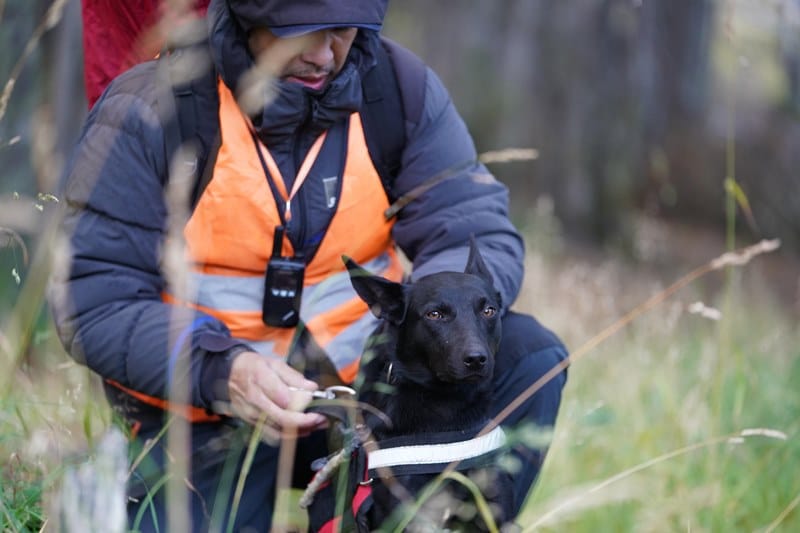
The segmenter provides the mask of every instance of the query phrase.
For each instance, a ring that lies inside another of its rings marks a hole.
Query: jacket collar
[[[322,131],[361,108],[362,100],[361,76],[376,64],[374,47],[379,45],[377,32],[360,30],[358,34],[344,67],[322,92],[313,91],[298,84],[278,80],[267,90],[274,95],[269,104],[251,116],[259,136],[272,150],[279,149],[282,143],[303,145],[306,138],[315,138]],[[209,38],[213,61],[222,79],[235,95],[244,74],[254,67],[254,61],[247,47],[246,36],[233,18],[225,0],[213,0],[208,9]],[[269,100],[265,93],[265,101]]]

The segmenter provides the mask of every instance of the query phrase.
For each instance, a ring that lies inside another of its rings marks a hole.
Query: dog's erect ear
[[[348,256],[341,256],[348,270],[352,285],[361,299],[367,303],[372,313],[377,317],[397,325],[404,319],[406,309],[403,285],[372,274],[360,266]]]
[[[470,248],[465,273],[475,275],[484,279],[492,286],[494,286],[493,276],[486,265],[479,251],[474,235],[470,235]]]

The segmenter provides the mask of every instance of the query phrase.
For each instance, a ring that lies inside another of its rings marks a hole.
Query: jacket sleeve
[[[467,260],[470,235],[475,236],[482,255],[493,274],[496,287],[501,293],[505,307],[509,307],[516,298],[522,281],[524,249],[523,241],[509,218],[509,198],[507,188],[493,177],[485,167],[479,163],[473,141],[442,83],[432,70],[427,69],[424,107],[418,124],[407,124],[407,143],[402,158],[402,168],[395,182],[394,192],[398,197],[407,193],[437,174],[453,169],[461,169],[414,199],[399,212],[393,231],[394,240],[413,263],[412,279],[438,271],[463,271]]]
[[[171,380],[189,379],[192,405],[210,408],[214,400],[227,400],[228,353],[243,348],[232,340],[224,325],[212,317],[186,308],[163,303],[161,297],[166,285],[161,266],[167,216],[163,185],[168,166],[163,130],[155,104],[118,87],[136,81],[133,75],[126,74],[97,103],[90,114],[62,181],[65,209],[62,227],[64,245],[50,280],[50,303],[59,336],[69,354],[104,378],[151,396],[166,398]],[[178,373],[177,368],[189,369]]]

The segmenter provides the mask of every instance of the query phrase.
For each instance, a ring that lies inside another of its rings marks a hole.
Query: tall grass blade
[[[249,440],[245,456],[236,486],[226,529],[226,533],[232,533],[235,520],[244,490],[244,484],[252,466],[256,451],[260,443],[264,425],[266,422],[267,414],[263,413],[254,428],[250,439]]]
[[[758,533],[771,533],[777,529],[777,528],[792,511],[797,508],[800,504],[800,492],[786,507],[764,530]]]

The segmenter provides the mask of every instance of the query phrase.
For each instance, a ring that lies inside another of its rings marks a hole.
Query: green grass
[[[687,312],[687,304],[708,293],[702,278],[635,320],[594,349],[584,352],[572,365],[551,450],[537,486],[518,522],[526,529],[540,522],[542,531],[800,531],[800,511],[792,508],[800,491],[800,393],[800,335],[790,311],[782,310],[760,283],[756,259],[732,277],[734,284],[705,305],[715,305],[725,313],[719,322]],[[84,368],[70,362],[43,323],[23,362],[0,370],[13,376],[0,398],[0,531],[37,531],[52,526],[52,506],[64,468],[83,459],[110,422],[96,379]],[[565,254],[550,260],[532,256],[528,270],[528,284],[516,307],[533,313],[562,335],[573,352],[627,311],[672,281],[641,273],[619,261],[588,262]],[[732,439],[750,427],[780,431],[787,439],[758,434]]]
[[[2,372],[9,386],[4,390],[0,390],[0,531],[25,532],[46,529],[51,508],[49,503],[58,491],[65,467],[81,463],[90,451],[95,440],[108,426],[109,414],[97,382],[86,369],[68,360],[48,330],[39,329],[31,334],[40,341],[31,345],[23,362],[12,366],[8,364],[8,354],[1,352]]]
[[[20,531],[27,530],[38,530],[44,522],[40,503],[42,496],[42,472],[37,466],[23,462],[18,455],[11,453],[0,472],[0,479],[2,479],[2,488],[0,492],[0,526],[4,530]]]
[[[765,293],[744,287],[747,271],[718,299],[724,317],[718,322],[687,313],[686,306],[698,293],[690,287],[641,318],[572,365],[555,436],[540,482],[519,522],[527,527],[541,522],[544,531],[752,531],[773,526],[775,531],[800,531],[800,512],[794,510],[777,522],[800,492],[797,466],[800,456],[800,348],[795,316],[778,308]],[[780,431],[731,439],[750,427]],[[562,309],[553,314],[567,317]],[[608,290],[624,290],[622,285]]]

